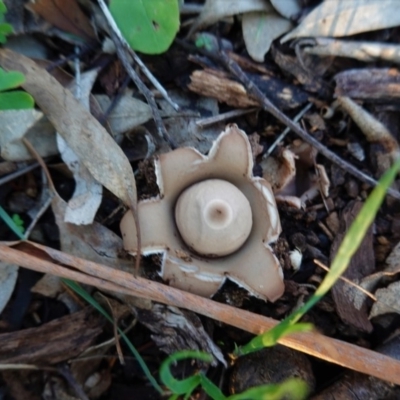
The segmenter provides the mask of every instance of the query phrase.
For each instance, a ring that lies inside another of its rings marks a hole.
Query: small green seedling
[[[2,0],[1,2],[0,0],[0,43],[5,43],[6,41],[6,35],[12,33],[13,30],[11,25],[7,23],[4,22],[4,14],[5,14],[7,10],[5,5]]]
[[[6,72],[4,69],[0,68],[0,110],[14,110],[32,108],[34,105],[34,101],[31,95],[23,91],[18,90],[14,91],[7,91],[13,89],[21,85],[25,81],[25,77],[22,73],[14,71]]]
[[[32,108],[34,105],[34,100],[29,94],[23,91],[12,91],[8,92],[8,90],[13,89],[21,85],[25,80],[24,75],[19,72],[7,72],[0,67],[0,110],[12,110]],[[6,35],[12,33],[12,26],[9,24],[4,22],[4,15],[7,10],[4,2],[0,0],[0,43],[6,43]]]

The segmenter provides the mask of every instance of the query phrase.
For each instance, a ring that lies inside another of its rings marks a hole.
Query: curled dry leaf
[[[57,134],[57,144],[62,158],[64,162],[73,174],[75,182],[75,189],[72,197],[68,202],[67,208],[65,214],[65,221],[71,223],[79,225],[88,225],[92,223],[102,200],[102,187],[100,183],[96,181],[85,166],[83,162],[68,145],[61,135]],[[92,70],[81,74],[81,78],[79,84],[79,101],[88,111],[90,108],[89,98],[94,83],[98,74],[98,70]],[[78,97],[78,84],[74,81],[69,87],[71,91]]]
[[[251,12],[243,15],[242,24],[243,35],[247,51],[254,60],[263,63],[265,54],[268,52],[273,41],[284,33],[291,29],[292,25],[290,21],[273,12]]]
[[[383,4],[381,0],[331,0],[324,1],[306,16],[297,28],[290,32],[281,39],[282,43],[294,38],[303,37],[331,36],[336,37],[353,35],[357,33],[365,32],[392,27],[400,25],[400,14],[398,11],[398,0],[386,0]]]
[[[47,72],[30,59],[7,49],[0,49],[0,65],[7,70],[15,70],[24,73],[26,80],[22,87],[34,97],[36,102],[48,118],[89,170],[93,177],[119,198],[127,205],[135,204],[137,198],[135,180],[131,167],[124,153],[98,121],[75,99],[71,92],[65,89]]]

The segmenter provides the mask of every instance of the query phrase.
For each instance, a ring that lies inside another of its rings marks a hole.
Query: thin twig
[[[278,137],[274,142],[268,149],[264,155],[263,154],[263,159],[266,159],[273,151],[280,142],[282,142],[286,135],[291,131],[290,127],[287,127]],[[310,103],[300,111],[294,118],[294,122],[298,122],[308,110],[312,107],[313,103]]]
[[[374,187],[378,185],[378,182],[332,152],[325,146],[290,119],[275,106],[247,76],[236,62],[231,59],[224,51],[220,51],[219,56],[220,61],[244,86],[250,96],[257,100],[264,110],[270,113],[294,132],[306,142],[318,150],[321,154],[344,170],[357,178],[361,181]],[[390,189],[386,192],[396,199],[400,200],[400,192]]]
[[[278,321],[221,303],[170,287],[166,285],[139,277],[135,278],[131,274],[83,259],[35,243],[27,242],[24,246],[28,245],[44,251],[46,259],[39,258],[36,251],[32,256],[32,249],[27,248],[26,252],[14,249],[0,243],[0,260],[19,265],[34,270],[67,278],[104,289],[145,298],[165,304],[187,309],[192,311],[255,334],[259,334],[277,325]],[[400,361],[364,348],[324,336],[315,331],[290,334],[279,339],[279,343],[322,359],[400,385]],[[51,257],[56,262],[49,262],[47,257]]]
[[[28,239],[33,229],[36,225],[38,221],[45,212],[49,207],[50,206],[53,199],[53,195],[50,191],[49,189],[42,189],[43,196],[42,194],[41,199],[42,201],[42,198],[46,197],[46,199],[39,205],[40,207],[38,211],[36,213],[29,226],[24,233],[24,239]]]
[[[109,105],[103,114],[98,119],[99,121],[103,126],[106,125],[106,122],[111,113],[117,105],[122,98],[123,95],[126,88],[131,80],[130,76],[128,74],[124,80],[119,88],[117,93],[112,99]]]
[[[172,100],[165,89],[158,81],[155,77],[148,69],[146,66],[134,51],[130,48],[128,48],[128,50],[133,59],[154,86],[171,106],[175,111],[180,111],[180,109],[179,105]]]
[[[162,120],[161,115],[152,93],[141,80],[139,76],[133,68],[128,58],[130,55],[129,45],[122,36],[120,31],[110,13],[104,1],[105,0],[97,0],[103,12],[110,27],[110,32],[111,38],[115,45],[118,56],[125,69],[135,84],[146,99],[152,110],[154,120],[156,124],[159,135],[167,142],[173,150],[177,147],[170,137]]]
[[[158,133],[159,133],[160,137],[166,141],[172,149],[178,148],[177,146],[170,137],[166,129],[161,116],[160,112],[156,103],[153,95],[149,89],[144,85],[139,76],[136,72],[131,65],[127,55],[125,51],[119,44],[117,36],[112,32],[111,36],[113,40],[116,45],[117,53],[121,62],[139,90],[145,97],[152,110],[154,120],[156,124]]]
[[[200,119],[196,121],[196,125],[201,128],[220,122],[225,121],[229,119],[248,114],[256,111],[260,109],[258,108],[250,108],[248,109],[238,109],[229,111],[225,113],[220,114],[210,117]]]
[[[35,163],[16,171],[9,174],[1,178],[0,179],[0,186],[13,180],[21,176],[38,167],[40,165],[39,164],[35,162]]]

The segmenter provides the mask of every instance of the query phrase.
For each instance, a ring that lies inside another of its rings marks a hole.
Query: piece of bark
[[[357,301],[357,296],[359,289],[339,279],[332,289],[332,294],[336,309],[341,319],[345,322],[359,329],[367,332],[371,332],[373,327],[368,318],[368,313],[365,296],[362,301]],[[373,246],[373,234],[372,225],[366,233],[362,242],[359,248],[352,258],[348,267],[342,276],[357,283],[364,277],[369,275],[375,271],[375,258]],[[364,204],[358,201],[352,201],[343,210],[340,221],[340,229],[331,247],[330,260],[332,262],[342,241],[354,219]]]
[[[343,96],[370,101],[382,102],[399,101],[400,97],[400,70],[393,68],[384,68],[380,69],[376,68],[371,68],[369,69],[355,69],[344,71],[335,75],[336,86],[335,93],[335,97]]]
[[[216,98],[220,102],[224,102],[233,107],[240,108],[259,106],[258,102],[248,96],[245,88],[239,83],[229,78],[228,74],[208,68],[201,70],[196,70],[190,75],[191,82],[187,85],[190,90],[203,96]],[[293,85],[289,85],[278,79],[267,75],[247,74],[253,83],[279,108],[285,110],[299,107],[309,100],[307,93]]]
[[[222,352],[215,344],[204,329],[200,319],[197,315],[189,311],[179,309],[175,307],[158,304],[154,304],[151,310],[137,309],[138,320],[150,330],[154,333],[150,336],[160,349],[166,353],[171,354],[177,351],[184,350],[197,350],[204,351],[213,355],[214,359],[211,365],[217,365],[217,360],[224,364],[225,362]]]
[[[38,327],[2,334],[0,336],[0,360],[2,364],[13,363],[40,363],[53,364],[74,358],[91,345],[96,337],[102,332],[102,327],[104,320],[89,307],[81,311],[57,319]]]

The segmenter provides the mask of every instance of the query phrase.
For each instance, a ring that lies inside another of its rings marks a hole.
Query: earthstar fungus
[[[154,164],[160,193],[159,197],[139,202],[138,208],[143,254],[163,253],[160,276],[172,286],[207,297],[216,293],[226,279],[230,279],[258,298],[274,301],[282,295],[284,290],[282,269],[268,244],[278,239],[281,229],[279,217],[271,187],[267,181],[252,175],[253,164],[251,150],[246,134],[235,125],[230,125],[215,141],[206,157],[193,148],[182,148],[160,155]],[[133,255],[137,252],[136,230],[132,213],[128,212],[121,221],[121,229],[125,249]]]

